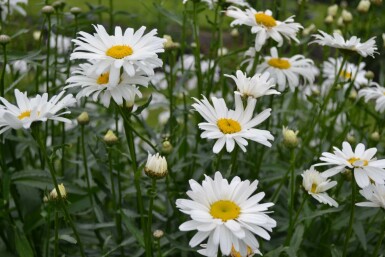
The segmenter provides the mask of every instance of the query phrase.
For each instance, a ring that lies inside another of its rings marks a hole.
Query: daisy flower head
[[[336,181],[332,181],[323,176],[312,166],[309,170],[305,170],[301,175],[303,179],[303,183],[302,184],[304,188],[308,193],[310,195],[319,202],[322,203],[327,204],[331,206],[338,207],[338,203],[325,192],[338,184],[337,183]]]
[[[158,58],[157,54],[163,52],[166,39],[156,37],[157,31],[155,28],[147,34],[144,34],[146,27],[143,26],[135,32],[133,28],[128,28],[123,32],[120,26],[115,26],[115,35],[109,35],[101,24],[94,26],[96,32],[92,35],[85,32],[79,32],[80,36],[73,40],[76,46],[70,58],[71,60],[78,59],[94,60],[91,70],[99,74],[109,72],[110,79],[112,83],[117,83],[119,80],[121,67],[129,76],[134,76],[137,71],[141,71],[150,76],[154,75],[154,68],[162,66],[162,60]]]
[[[191,247],[195,247],[207,239],[207,244],[204,252],[208,257],[217,254],[219,246],[223,255],[230,255],[232,248],[243,256],[248,255],[248,247],[251,249],[259,249],[259,244],[254,234],[267,240],[271,240],[269,234],[276,225],[276,221],[268,216],[268,208],[274,205],[273,203],[260,203],[266,193],[261,192],[251,196],[257,188],[258,184],[257,180],[251,182],[248,180],[243,181],[237,176],[232,179],[230,183],[217,171],[213,179],[207,176],[201,184],[194,180],[189,181],[191,189],[187,193],[190,199],[177,199],[176,204],[180,211],[190,216],[191,220],[187,221],[180,225],[179,230],[186,231],[198,230],[189,243]]]
[[[373,87],[361,88],[363,89],[359,90],[358,95],[359,98],[364,97],[366,103],[367,102],[371,100],[375,100],[375,110],[382,113],[385,109],[385,88],[373,82],[373,84],[372,82]]]
[[[364,202],[356,203],[357,206],[366,207],[379,207],[385,209],[385,185],[381,184],[370,184],[370,185],[366,187],[359,191],[362,196],[365,197],[368,202]]]
[[[4,22],[9,14],[11,15],[15,12],[16,12],[24,16],[27,14],[20,4],[28,4],[28,0],[0,0],[1,18]],[[9,5],[9,10],[8,7],[8,3]],[[10,11],[8,14],[8,10]]]
[[[281,93],[271,88],[275,86],[274,79],[271,78],[268,72],[261,74],[257,73],[252,77],[247,77],[247,74],[242,72],[243,71],[237,69],[236,76],[225,74],[226,76],[233,79],[237,87],[237,91],[234,93],[246,98],[250,97],[255,99],[265,95],[279,94]]]
[[[269,140],[274,140],[274,138],[268,130],[262,130],[253,128],[264,121],[271,115],[271,108],[265,110],[252,118],[256,103],[256,100],[252,98],[248,98],[246,108],[244,108],[240,94],[235,94],[235,110],[228,109],[223,98],[212,97],[213,106],[210,103],[205,96],[203,100],[194,99],[196,103],[191,106],[207,121],[198,124],[200,129],[204,130],[201,135],[202,138],[215,139],[217,140],[213,147],[213,153],[219,153],[226,144],[226,152],[232,152],[235,146],[235,142],[245,153],[248,143],[247,139],[260,143],[269,147],[271,147]]]
[[[62,92],[48,100],[48,94],[38,95],[33,98],[28,98],[27,93],[23,93],[16,89],[14,91],[17,105],[10,104],[4,97],[0,97],[1,104],[0,105],[0,134],[10,129],[29,129],[32,123],[38,121],[56,120],[62,122],[72,122],[68,119],[61,116],[70,113],[70,111],[59,112],[64,109],[75,104],[77,102],[71,94],[67,95],[63,98],[65,91]]]
[[[135,95],[142,96],[136,85],[148,86],[149,78],[145,76],[143,72],[138,72],[133,76],[129,76],[124,72],[116,83],[110,81],[110,73],[107,71],[103,73],[97,73],[92,69],[93,63],[85,63],[79,65],[79,68],[74,71],[72,76],[66,81],[69,85],[64,88],[81,87],[81,91],[77,94],[76,98],[79,99],[83,97],[92,97],[93,101],[97,101],[98,97],[106,108],[110,105],[111,98],[119,105],[123,105],[123,100],[128,104],[133,104],[135,100]]]
[[[294,91],[296,87],[300,86],[302,80],[305,85],[314,83],[315,77],[318,73],[318,69],[314,66],[314,62],[310,59],[305,58],[303,55],[295,55],[289,58],[283,57],[279,58],[277,48],[274,47],[270,49],[271,56],[266,56],[263,63],[257,67],[257,73],[269,72],[275,80],[278,85],[278,91],[284,91],[287,85],[290,87],[291,91]]]
[[[296,37],[297,32],[303,27],[298,23],[295,23],[293,18],[294,16],[288,17],[285,21],[281,21],[277,20],[272,16],[272,12],[270,10],[262,11],[257,11],[253,8],[249,8],[244,11],[236,7],[232,6],[227,9],[226,15],[236,19],[229,25],[233,26],[238,25],[246,25],[251,27],[251,33],[256,34],[255,45],[255,50],[260,51],[262,47],[266,43],[267,39],[271,38],[278,43],[279,48],[283,44],[284,38],[290,41],[291,39],[298,43],[300,43]]]
[[[365,146],[361,143],[359,143],[353,152],[351,145],[347,142],[343,142],[342,146],[342,150],[334,146],[334,153],[324,152],[320,158],[323,163],[316,164],[315,166],[330,165],[336,166],[323,172],[321,176],[329,177],[341,172],[346,168],[352,169],[353,171],[355,180],[359,187],[363,188],[369,185],[371,180],[376,183],[381,184],[385,184],[385,159],[378,160],[374,157],[377,151],[376,147],[365,150]]]
[[[346,40],[344,38],[340,33],[334,32],[332,36],[320,30],[319,31],[320,34],[312,35],[316,39],[308,44],[316,43],[322,46],[327,46],[353,52],[357,52],[360,55],[364,57],[370,56],[374,58],[374,53],[376,53],[377,48],[376,44],[375,37],[370,38],[367,42],[361,43],[361,39],[353,35],[350,39]]]

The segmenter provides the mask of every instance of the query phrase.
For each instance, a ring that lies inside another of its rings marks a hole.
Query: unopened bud
[[[367,71],[365,74],[365,78],[369,80],[372,80],[374,77],[374,73],[371,71]]]
[[[49,15],[53,13],[54,13],[55,9],[50,5],[45,5],[47,6],[44,6],[41,10],[43,14]]]
[[[117,137],[112,130],[108,130],[103,139],[106,144],[109,145],[113,145],[117,143],[118,142],[118,138]]]
[[[59,196],[56,190],[56,188],[54,188],[50,193],[48,197],[48,200],[55,200],[59,199]],[[66,198],[67,194],[66,190],[63,184],[64,183],[58,185],[58,186],[61,197],[64,199]]]
[[[299,142],[298,141],[297,133],[298,135],[299,131],[295,131],[291,130],[286,127],[283,127],[282,134],[283,132],[283,143],[286,147],[291,148],[296,148]]]
[[[162,147],[162,153],[166,155],[170,154],[172,152],[173,148],[172,143],[171,145],[170,141],[166,140],[164,142],[163,140]]]
[[[311,24],[310,26],[304,29],[302,33],[303,33],[304,36],[308,36],[309,35],[314,31],[316,30],[316,28],[315,24]]]
[[[380,139],[380,135],[378,131],[373,132],[370,136],[370,139],[376,142],[378,142]]]
[[[163,237],[164,236],[164,232],[163,231],[158,229],[159,230],[155,230],[153,233],[154,238],[159,239]]]
[[[325,18],[325,21],[324,19],[325,24],[332,24],[334,20],[333,16],[329,15]]]
[[[78,7],[72,7],[70,10],[71,14],[76,15],[80,14],[81,12],[82,14],[82,9]]]
[[[65,5],[65,2],[58,0],[59,1],[55,1],[52,3],[52,7],[55,7],[53,8],[57,10],[59,9],[63,9]]]
[[[151,155],[149,152],[147,162],[144,169],[145,174],[151,178],[155,179],[159,179],[164,178],[167,174],[168,173],[167,164],[165,157],[160,156],[158,152],[154,155]]]
[[[194,42],[193,42],[190,44],[192,48],[196,48],[197,46],[198,45]]]
[[[337,26],[341,28],[345,26],[345,25],[344,21],[342,17],[339,17],[337,20]]]
[[[335,17],[338,11],[338,5],[336,4],[333,5],[328,7],[327,12],[327,14],[334,17],[334,15]]]
[[[367,13],[369,10],[371,4],[369,0],[361,0],[358,5],[357,7],[357,11],[361,13]]]
[[[167,40],[166,41],[164,44],[164,48],[167,50],[171,50],[176,49],[180,47],[180,44],[178,43],[173,41],[172,37],[169,35],[164,35],[163,38]]]
[[[349,99],[354,100],[357,98],[357,91],[354,89],[352,89],[349,94]]]
[[[36,41],[40,39],[41,35],[41,31],[34,31],[33,34],[34,41],[35,39]]]
[[[238,37],[239,36],[239,32],[237,28],[235,28],[231,30],[230,35],[233,37]]]
[[[347,11],[348,10],[343,10],[341,15],[344,23],[349,23],[353,20],[353,16],[352,16],[351,12]]]
[[[356,139],[353,134],[349,133],[346,138],[347,141],[351,144],[352,144],[356,143]]]
[[[5,45],[9,43],[11,39],[10,38],[8,35],[3,34],[1,35],[0,36],[0,44],[1,44]]]
[[[219,57],[222,56],[226,55],[228,53],[228,49],[224,47],[220,48],[219,48],[217,52],[217,53]]]
[[[81,125],[87,125],[89,122],[90,121],[89,116],[87,112],[82,112],[77,118],[78,123]]]

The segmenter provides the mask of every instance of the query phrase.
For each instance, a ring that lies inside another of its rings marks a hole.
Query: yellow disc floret
[[[21,120],[25,118],[30,117],[31,113],[31,111],[30,110],[22,112],[19,116],[18,114],[18,119]]]
[[[313,193],[316,193],[316,190],[318,185],[315,183],[313,183],[310,191]]]
[[[339,75],[341,75],[339,76],[345,79],[348,80],[352,78],[352,73],[344,70],[342,70]]]
[[[276,20],[271,16],[263,13],[256,13],[255,15],[255,19],[257,23],[266,27],[267,28],[271,28],[276,26],[277,24]]]
[[[100,85],[107,84],[109,81],[109,72],[107,72],[102,74],[98,77],[97,82]]]
[[[349,159],[348,158],[348,162],[355,167],[367,166],[368,165],[368,161],[367,160],[363,160],[359,158],[353,157]],[[362,165],[357,165],[356,161],[357,162],[358,161],[362,161]]]
[[[290,62],[288,60],[279,58],[272,58],[268,61],[268,65],[269,65],[276,68],[281,69],[289,69],[291,66]]]
[[[217,125],[221,132],[225,134],[232,134],[241,131],[241,126],[239,122],[232,119],[222,118],[217,121]]]
[[[235,203],[229,200],[220,200],[216,202],[215,202],[211,205],[210,212],[213,218],[220,219],[224,222],[228,220],[238,219],[240,212],[240,207]]]
[[[106,51],[106,55],[116,59],[121,59],[127,56],[129,56],[133,54],[133,50],[130,46],[126,45],[117,45],[110,48]]]

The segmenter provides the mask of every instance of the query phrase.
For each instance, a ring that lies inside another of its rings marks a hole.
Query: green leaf
[[[33,251],[24,233],[20,228],[16,227],[14,227],[15,238],[15,242],[16,250],[20,257],[32,257],[34,256]]]
[[[65,235],[59,235],[59,239],[60,239],[72,244],[76,244],[77,242],[78,241],[74,238],[68,235],[64,234]]]
[[[121,211],[123,223],[124,223],[127,229],[135,238],[142,247],[144,247],[144,241],[142,233],[135,225],[135,224],[132,219],[128,216],[126,212],[124,210],[122,211]]]
[[[297,255],[297,251],[298,251],[303,239],[304,230],[304,226],[301,224],[299,225],[298,225],[290,242],[290,248],[289,248],[286,250],[287,254],[291,257],[295,257],[299,255]]]
[[[266,257],[279,257],[281,253],[286,251],[290,248],[289,247],[279,246],[279,247],[271,251],[264,255]]]
[[[362,223],[358,221],[356,221],[353,225],[353,227],[354,231],[358,238],[364,250],[367,250],[367,243],[366,236]]]
[[[143,110],[147,108],[152,100],[152,95],[150,95],[150,96],[146,103],[138,107],[136,111],[134,113],[135,115],[139,115]]]
[[[154,6],[157,10],[158,11],[167,18],[175,22],[181,26],[183,25],[183,18],[174,13],[173,13],[168,10],[167,10],[157,3],[154,3]]]

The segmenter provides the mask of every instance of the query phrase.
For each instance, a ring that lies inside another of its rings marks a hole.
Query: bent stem
[[[353,176],[352,181],[352,204],[351,209],[349,222],[348,229],[346,233],[345,241],[343,251],[343,257],[345,257],[347,254],[347,250],[348,242],[351,236],[353,223],[355,210],[355,202],[356,188],[356,184],[354,176],[354,172],[352,172]]]

